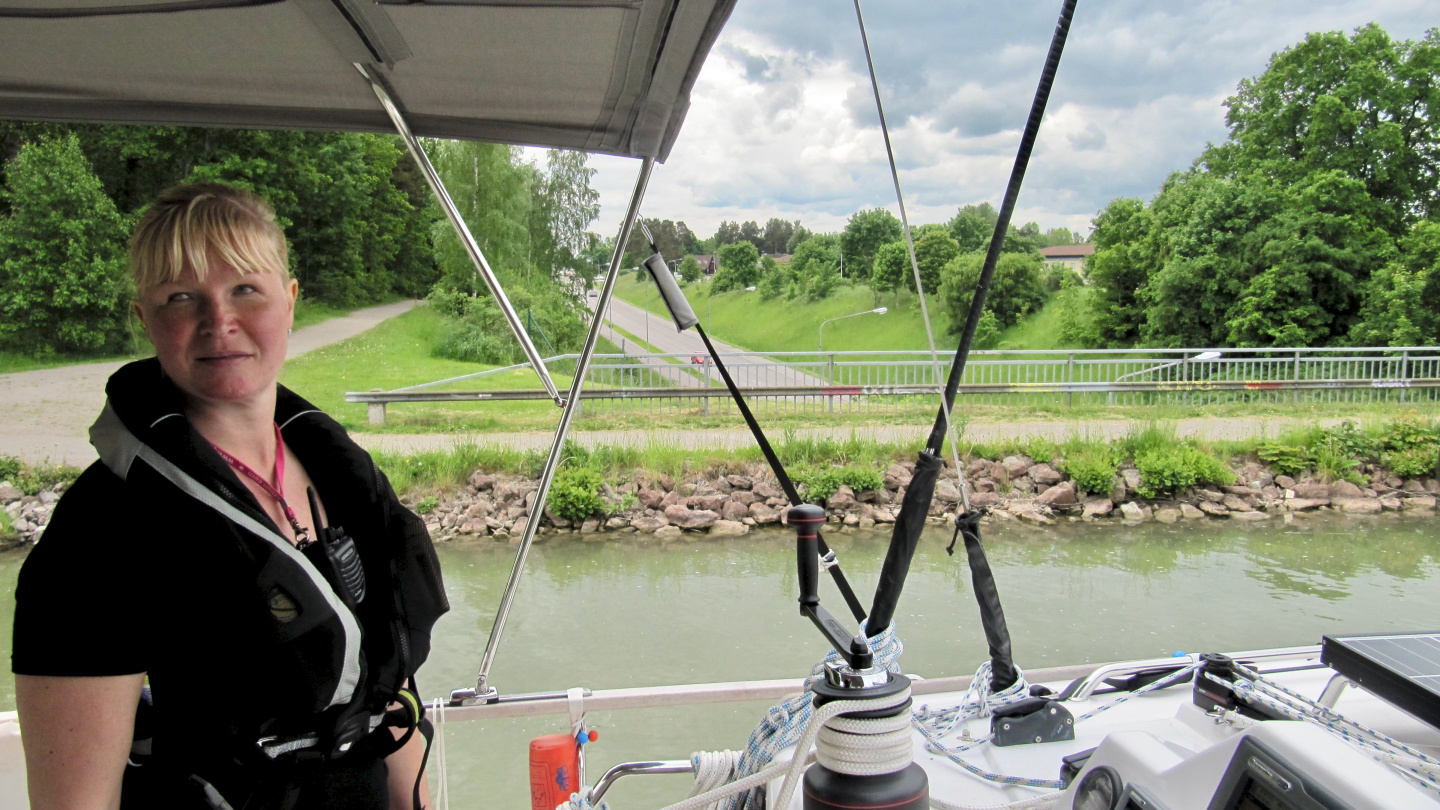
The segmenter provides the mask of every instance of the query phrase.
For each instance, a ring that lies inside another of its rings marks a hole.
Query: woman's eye
[[[177,292],[170,294],[167,298],[167,302],[174,303],[182,302],[190,300],[192,294],[185,292]]]
[[[242,284],[235,287],[235,292],[239,294],[248,294],[258,292],[258,290],[255,286],[248,284]]]

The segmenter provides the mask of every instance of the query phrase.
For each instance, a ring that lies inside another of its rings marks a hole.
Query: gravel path
[[[86,466],[97,457],[87,438],[87,430],[104,405],[104,385],[109,376],[127,361],[112,361],[75,365],[0,375],[0,455],[16,456],[29,461],[50,461]],[[414,307],[417,301],[403,301],[364,309],[297,330],[291,337],[287,357],[292,358],[359,334]]]

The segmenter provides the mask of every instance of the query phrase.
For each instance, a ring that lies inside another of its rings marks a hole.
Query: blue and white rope
[[[798,744],[813,714],[813,688],[824,676],[825,664],[842,660],[839,653],[833,650],[814,667],[806,681],[804,692],[770,708],[752,733],[745,749],[741,753],[735,773],[738,780],[762,771],[782,749]],[[894,623],[882,632],[868,639],[875,664],[895,674],[900,674],[898,659],[903,652],[903,645],[895,633]],[[729,797],[719,805],[720,810],[764,810],[764,786],[742,794]],[[861,634],[867,630],[862,621]]]

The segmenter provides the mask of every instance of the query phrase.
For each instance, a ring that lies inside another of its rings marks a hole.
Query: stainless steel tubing
[[[619,234],[607,274],[572,382],[546,463],[542,472],[537,492],[512,570],[501,600],[481,664],[474,693],[467,695],[462,689],[452,695],[452,701],[466,702],[476,699],[487,700],[494,692],[487,682],[526,560],[534,539],[570,426],[581,401],[581,393],[594,351],[599,339],[603,319],[601,315],[610,302],[628,241],[654,165],[654,158],[644,158],[630,204]]]
[[[679,761],[657,761],[622,763],[613,767],[606,772],[591,791],[590,802],[597,806],[610,787],[620,778],[624,776],[642,774],[660,774],[693,773],[694,769],[690,760]]]
[[[363,65],[356,63],[355,67],[370,85],[435,195],[443,210],[504,316],[545,389],[558,406],[564,404],[539,352],[533,344],[494,273],[462,218],[438,174],[400,111],[385,88]]]

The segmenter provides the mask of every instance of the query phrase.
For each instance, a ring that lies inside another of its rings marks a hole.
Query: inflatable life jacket
[[[251,567],[251,591],[268,661],[286,685],[266,694],[264,719],[232,728],[225,758],[210,770],[191,761],[177,767],[168,757],[150,756],[138,735],[126,781],[126,796],[142,807],[180,794],[212,807],[270,806],[269,800],[252,801],[257,790],[283,797],[287,778],[364,752],[365,757],[383,758],[423,728],[423,708],[414,694],[413,676],[428,655],[432,625],[448,608],[434,550],[422,520],[401,505],[367,453],[351,442],[337,423],[282,387],[277,403],[277,422],[316,482],[325,482],[326,510],[351,522],[354,536],[341,527],[317,527],[315,542],[303,550],[296,547],[263,514],[218,460],[204,457],[208,447],[162,396],[154,396],[159,363],[144,360],[119,370],[106,388],[111,399],[90,434],[105,466],[139,495],[180,498],[190,513],[204,515],[207,524],[233,537],[241,558]],[[126,393],[138,383],[149,392],[140,404]],[[406,730],[398,742],[389,729],[398,726]],[[137,717],[137,733],[151,724]],[[152,710],[141,701],[140,715]]]

